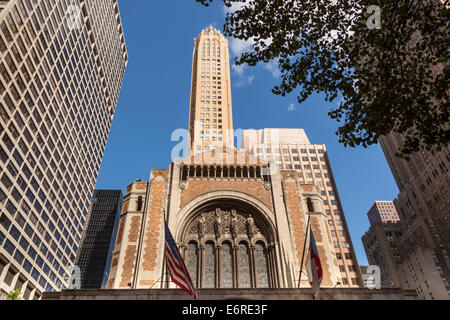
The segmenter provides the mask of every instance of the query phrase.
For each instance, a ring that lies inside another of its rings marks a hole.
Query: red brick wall
[[[146,271],[152,271],[156,268],[157,251],[160,234],[160,229],[163,217],[163,212],[166,184],[166,180],[154,180],[151,185],[149,205],[146,227],[146,240],[144,244],[143,265],[143,269]],[[152,175],[159,175],[165,178],[168,174],[168,170],[152,170]]]
[[[206,180],[189,180],[188,188],[181,191],[181,201],[180,208],[184,207],[189,201],[202,194],[209,192],[226,190],[243,192],[252,196],[258,199],[267,205],[271,209],[273,209],[271,197],[271,192],[265,189],[262,181],[248,180]]]
[[[298,261],[298,265],[300,265],[302,257],[303,252],[303,248],[305,240],[305,224],[302,213],[300,200],[298,192],[297,185],[296,181],[289,181],[285,183],[285,193],[289,215],[292,227],[293,236],[294,240],[296,256]]]

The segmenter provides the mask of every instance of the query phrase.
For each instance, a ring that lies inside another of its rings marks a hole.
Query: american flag
[[[165,222],[165,257],[168,270],[171,277],[172,281],[184,290],[196,300],[198,300],[198,295],[196,290],[193,284],[190,276],[184,263],[177,246],[172,236],[168,227],[167,222]]]

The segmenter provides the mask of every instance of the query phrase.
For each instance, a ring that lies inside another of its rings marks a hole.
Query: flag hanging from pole
[[[307,273],[309,280],[310,285],[315,289],[319,289],[323,278],[323,272],[320,259],[315,240],[313,234],[312,229],[310,229],[310,239],[308,257],[306,263]]]
[[[196,290],[179,251],[177,246],[172,236],[168,227],[167,222],[165,222],[165,257],[168,271],[171,277],[172,281],[180,287],[190,295],[196,300],[199,300],[198,295]]]

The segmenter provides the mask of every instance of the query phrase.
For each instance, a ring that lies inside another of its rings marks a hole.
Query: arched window
[[[142,196],[139,196],[137,200],[137,210],[135,211],[141,211],[142,209],[143,200],[141,199],[143,199]]]
[[[214,288],[215,286],[216,273],[215,258],[215,252],[214,254],[215,247],[213,242],[208,242],[205,246],[205,278],[203,286],[205,288]]]
[[[269,286],[268,276],[267,259],[267,251],[264,244],[262,242],[258,242],[255,247],[255,258],[256,280],[256,287],[259,288],[268,288]]]
[[[232,252],[232,248],[231,243],[227,242],[222,245],[221,252],[221,287],[224,288],[233,288],[233,275]]]
[[[307,201],[308,212],[314,212],[314,206],[311,198],[309,197],[308,196]]]
[[[238,255],[239,263],[239,287],[242,288],[251,288],[250,261],[250,254],[248,244],[242,241],[239,245]]]
[[[186,251],[186,255],[185,259],[187,268],[191,278],[195,286],[197,286],[198,262],[198,247],[196,243],[192,241],[187,245]]]
[[[276,256],[273,251],[276,247],[268,247],[267,243],[275,242],[273,231],[262,215],[258,213],[257,209],[243,202],[231,201],[215,202],[201,206],[194,212],[183,229],[180,241],[185,245],[185,259],[191,276],[199,288],[261,288],[276,287],[278,282],[276,272],[270,268],[276,268]]]
[[[249,174],[248,167],[244,167],[243,170],[243,176],[244,178],[248,178],[249,176]]]

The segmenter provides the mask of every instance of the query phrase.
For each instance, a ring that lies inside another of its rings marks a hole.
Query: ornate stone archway
[[[276,256],[276,236],[272,225],[258,207],[240,199],[224,197],[207,200],[192,208],[178,228],[177,237],[188,269],[194,282],[198,288],[276,288],[278,282]]]

